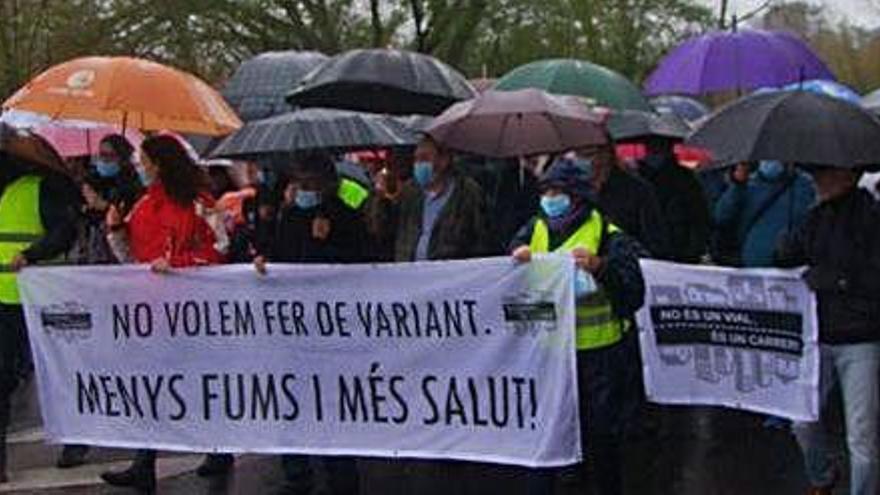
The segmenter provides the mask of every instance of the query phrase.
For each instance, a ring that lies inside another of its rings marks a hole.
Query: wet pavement
[[[714,408],[667,407],[653,413],[653,430],[627,442],[625,476],[626,494],[691,495],[792,495],[806,493],[800,454],[791,434],[784,430],[764,428],[762,418],[751,414]],[[66,471],[53,468],[59,447],[43,444],[33,382],[17,392],[9,455],[11,483],[0,484],[0,493],[31,494],[124,494],[133,492],[103,485],[97,476],[100,472],[126,466],[130,453],[122,450],[96,449],[90,454],[88,465]],[[421,495],[524,494],[526,471],[518,468],[460,463],[433,464],[395,460],[362,460],[360,464],[362,494],[402,495],[417,494]],[[200,456],[166,453],[159,461],[159,494],[273,494],[282,486],[282,476],[278,459],[270,456],[245,455],[237,458],[235,472],[224,478],[205,480],[195,475],[194,470],[201,460]],[[575,470],[567,470],[559,475],[560,493],[564,495],[588,494]],[[835,493],[841,495],[847,493],[842,485]],[[320,483],[314,493],[320,493]]]

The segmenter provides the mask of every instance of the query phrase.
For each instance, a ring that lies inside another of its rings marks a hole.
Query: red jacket
[[[159,181],[155,181],[135,205],[128,218],[127,227],[131,255],[139,262],[150,262],[166,255],[173,267],[181,267],[219,263],[223,261],[223,255],[215,249],[216,236],[206,221],[196,213],[196,205],[182,206],[172,200],[167,194]],[[213,206],[213,201],[208,194],[202,194],[196,201],[209,208]]]

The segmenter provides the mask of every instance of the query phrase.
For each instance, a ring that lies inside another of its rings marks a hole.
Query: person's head
[[[141,162],[142,168],[139,172],[146,186],[158,179],[167,194],[176,202],[182,205],[189,205],[200,193],[209,189],[209,184],[205,172],[197,164],[177,138],[169,135],[156,135],[143,140]]]
[[[645,147],[646,155],[649,156],[661,156],[665,158],[674,157],[674,153],[675,145],[679,140],[661,136],[647,136],[642,142]]]
[[[560,158],[555,161],[540,178],[538,185],[541,196],[541,207],[544,214],[551,218],[562,216],[584,205],[593,205],[593,196],[590,186],[590,171],[592,164],[589,160],[578,158]]]
[[[450,151],[442,146],[431,138],[426,136],[417,145],[414,156],[413,175],[413,179],[420,187],[424,188],[429,187],[445,180],[451,171],[452,165],[452,155]]]
[[[313,153],[299,157],[291,170],[288,193],[292,198],[294,205],[303,210],[309,210],[318,207],[328,198],[334,196],[338,182],[338,177],[335,165],[329,155],[322,153]]]
[[[769,182],[773,182],[782,179],[788,175],[789,167],[781,161],[775,160],[763,160],[758,163],[757,172],[761,179]]]
[[[824,167],[815,167],[810,170],[811,175],[813,176],[820,201],[828,201],[844,195],[857,188],[861,173],[860,171],[850,169],[822,166]]]
[[[114,177],[122,173],[132,173],[132,168],[131,159],[134,152],[134,148],[128,140],[123,136],[119,134],[111,134],[103,138],[99,145],[98,154],[94,160],[95,170],[98,175],[105,178]]]
[[[588,180],[596,187],[607,177],[611,169],[617,166],[617,161],[615,149],[610,143],[606,145],[594,146],[582,148],[575,150],[574,155],[575,163],[584,168],[587,174]]]
[[[212,196],[216,199],[218,199],[225,194],[236,190],[235,184],[230,172],[231,172],[230,167],[222,166],[212,166],[207,168],[207,172],[210,180],[210,187]]]

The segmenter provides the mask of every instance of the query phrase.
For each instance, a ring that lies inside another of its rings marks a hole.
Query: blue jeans
[[[880,479],[880,449],[878,445],[878,427],[880,412],[880,342],[871,343],[828,345],[821,345],[819,400],[821,414],[835,385],[840,385],[842,394],[850,469],[851,495],[876,495]],[[793,429],[804,455],[808,480],[816,487],[827,486],[833,482],[833,464],[827,444],[827,438],[822,421],[811,423],[796,423]]]

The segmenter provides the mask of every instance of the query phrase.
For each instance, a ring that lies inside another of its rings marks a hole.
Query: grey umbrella
[[[326,55],[310,51],[274,51],[260,54],[242,63],[227,82],[221,93],[227,101],[244,121],[256,120],[274,116],[293,110],[284,100],[287,94],[296,83],[316,67],[328,59]]]
[[[435,140],[453,149],[493,158],[508,158],[558,152],[607,143],[606,133],[601,116],[590,111],[578,97],[555,96],[534,88],[514,91],[487,91],[475,99],[456,104],[434,120],[426,132]]]
[[[690,134],[691,130],[687,123],[675,114],[667,112],[659,113],[646,112],[635,110],[614,111],[607,124],[609,133],[613,140],[620,142],[635,141],[651,136],[668,138],[674,140],[683,140]]]
[[[880,114],[880,89],[879,89],[865,96],[862,100],[862,105],[869,110],[876,114]]]
[[[314,108],[297,111],[266,119],[246,123],[241,129],[227,137],[211,152],[211,157],[252,159],[274,154],[285,154],[321,150],[331,152],[341,152],[365,149],[410,146],[416,143],[416,136],[399,121],[389,116],[340,110]]]
[[[748,96],[727,106],[705,121],[688,140],[687,144],[710,151],[716,164],[723,165],[764,160],[776,160],[797,164],[847,167],[873,167],[880,163],[880,120],[860,107],[839,99],[808,91],[775,91]]]
[[[327,61],[303,79],[297,87],[291,86],[288,102],[299,107],[322,107],[401,115],[421,114],[426,115],[437,115],[455,102],[475,97],[476,92],[467,80],[455,70],[437,59],[427,55],[401,50],[371,49],[349,51]]]

